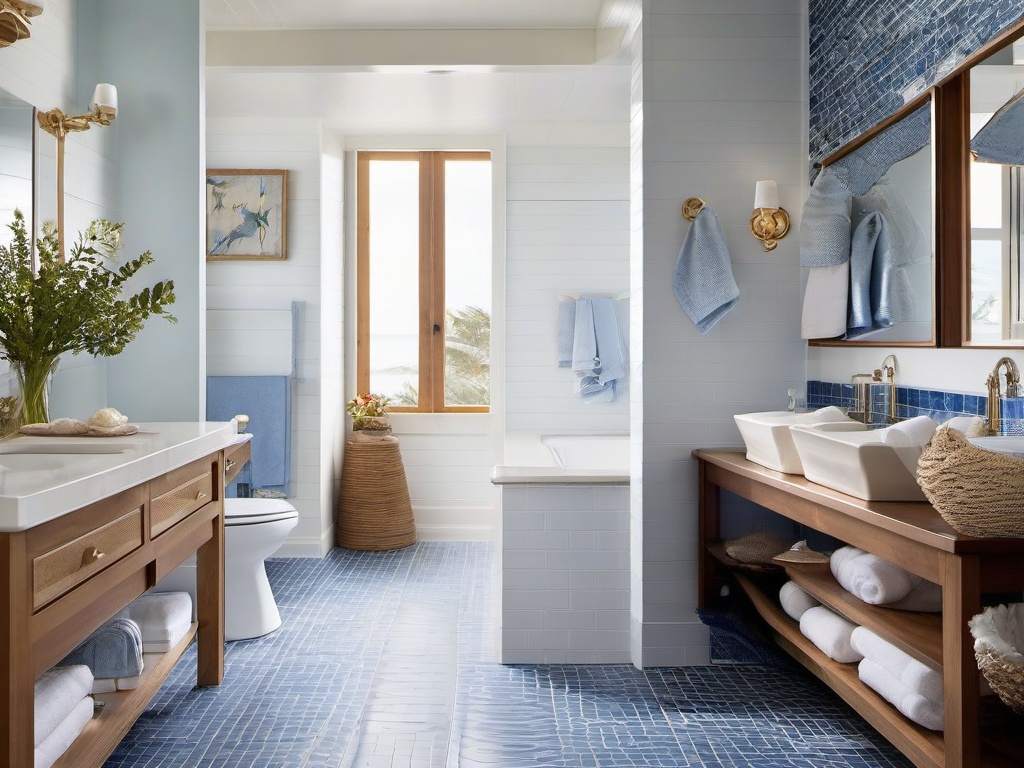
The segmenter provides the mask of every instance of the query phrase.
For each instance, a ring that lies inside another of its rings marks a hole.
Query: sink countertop
[[[27,529],[151,479],[227,446],[239,437],[233,422],[163,422],[141,423],[137,434],[120,437],[39,437],[23,436],[0,442],[0,531],[14,531]],[[83,450],[88,452],[60,453],[61,445],[70,445],[69,451]]]

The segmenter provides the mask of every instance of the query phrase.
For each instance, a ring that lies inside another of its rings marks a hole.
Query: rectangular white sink
[[[926,501],[925,497],[916,480],[916,474],[907,468],[897,448],[883,442],[879,430],[867,431],[864,425],[854,422],[794,426],[790,433],[801,460],[806,478],[825,487],[868,501]]]
[[[992,451],[1011,455],[1019,457],[1024,457],[1024,436],[1016,435],[1007,435],[1005,436],[991,436],[968,438],[969,442],[980,448]]]
[[[733,415],[747,450],[746,459],[773,470],[791,474],[804,474],[802,462],[790,435],[790,427],[815,417],[813,413],[798,414],[791,411],[771,411]],[[856,425],[865,430],[864,424],[847,419],[842,422]],[[823,421],[830,417],[822,416]]]

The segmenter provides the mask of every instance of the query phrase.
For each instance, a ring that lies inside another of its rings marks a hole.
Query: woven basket
[[[973,445],[957,430],[939,428],[923,451],[918,462],[917,480],[926,497],[949,525],[963,534],[982,537],[1024,537],[1024,459],[985,450]]]
[[[724,542],[726,551],[729,556],[738,562],[749,565],[772,566],[772,558],[787,550],[794,543],[790,540],[786,540],[767,531],[756,531],[741,537]]]
[[[1024,715],[1024,657],[1018,649],[1024,644],[1024,604],[1001,605],[988,608],[970,620],[969,625],[975,640],[975,654],[978,665],[988,684],[1004,703],[1017,714]]]
[[[358,550],[378,551],[396,549],[412,545],[417,539],[409,493],[397,437],[386,436],[377,438],[354,438],[347,441],[344,459],[337,522],[337,542],[340,547]]]

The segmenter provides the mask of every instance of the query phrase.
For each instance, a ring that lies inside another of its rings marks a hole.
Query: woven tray
[[[378,551],[396,549],[412,545],[417,539],[409,493],[397,437],[387,436],[373,439],[354,439],[347,441],[344,459],[337,522],[337,542],[340,547],[358,550]]]

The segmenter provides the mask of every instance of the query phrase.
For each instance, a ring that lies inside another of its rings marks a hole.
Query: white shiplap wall
[[[635,88],[642,88],[642,123],[634,106],[634,157],[642,152],[642,168],[635,168],[634,185],[642,169],[642,248],[632,253],[634,288],[642,285],[642,335],[633,337],[643,364],[642,396],[634,399],[633,428],[642,434],[642,458],[633,468],[634,604],[634,663],[647,666],[707,663],[707,632],[695,616],[697,592],[697,488],[693,448],[742,444],[732,419],[734,413],[778,408],[786,402],[786,391],[804,381],[805,348],[799,337],[799,271],[795,233],[781,242],[777,250],[765,254],[747,229],[757,179],[777,179],[782,203],[793,215],[801,204],[803,71],[801,40],[802,7],[798,0],[690,0],[643,0],[642,53]],[[681,310],[673,294],[670,277],[687,225],[680,215],[680,203],[693,194],[707,200],[719,215],[740,290],[739,306],[702,337]]]
[[[207,267],[207,309],[219,315],[218,325],[231,327],[230,312],[235,311],[240,329],[257,310],[289,311],[292,301],[303,302],[298,318],[295,380],[292,391],[292,440],[291,501],[300,513],[299,521],[281,552],[285,555],[321,556],[331,545],[331,514],[336,457],[340,356],[337,349],[341,332],[340,221],[337,212],[327,219],[322,212],[326,207],[341,211],[341,158],[334,139],[324,136],[320,120],[269,118],[246,124],[223,118],[209,118],[207,125],[207,168],[282,168],[288,170],[288,227],[287,260],[278,262],[208,262]],[[222,359],[211,355],[207,362],[210,375],[244,375],[269,371],[248,365],[265,365],[268,357],[257,347],[249,364],[241,354]],[[278,372],[287,372],[289,345],[282,342],[277,346]],[[217,331],[210,351],[222,349]]]

